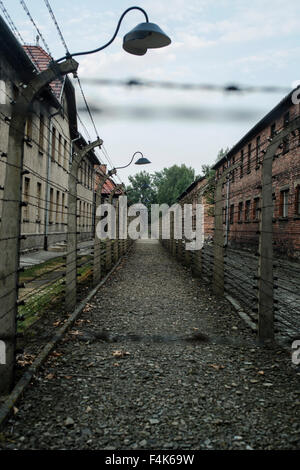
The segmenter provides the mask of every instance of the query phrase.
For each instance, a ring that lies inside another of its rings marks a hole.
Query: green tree
[[[205,192],[206,199],[207,203],[212,205],[210,206],[208,213],[209,215],[214,216],[214,207],[215,185],[215,171],[210,165],[206,164],[202,165],[202,172],[205,177],[206,177],[207,181],[207,188]]]
[[[153,182],[157,189],[157,203],[161,204],[164,203],[168,204],[170,206],[175,203],[180,195],[196,178],[194,169],[183,164],[181,166],[175,165],[168,168],[164,168],[162,171],[154,173]]]
[[[157,203],[157,193],[156,188],[153,182],[153,175],[152,175],[145,171],[141,171],[133,176],[129,176],[129,180],[131,184],[126,187],[127,196],[129,205],[140,202],[147,206],[148,210],[151,208],[151,204]]]
[[[225,149],[221,148],[218,153],[216,159],[216,163],[220,160],[229,152],[230,148],[228,147]]]

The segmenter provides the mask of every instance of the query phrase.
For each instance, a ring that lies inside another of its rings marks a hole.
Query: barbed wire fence
[[[293,252],[293,241],[300,240],[299,217],[299,200],[295,201],[295,194],[291,191],[284,204],[284,217],[282,202],[274,193],[274,181],[283,176],[289,178],[291,170],[297,182],[300,176],[300,164],[284,169],[280,166],[280,159],[287,151],[298,152],[300,140],[300,117],[296,112],[291,117],[290,123],[279,128],[273,138],[268,137],[260,142],[260,152],[249,148],[249,158],[242,157],[239,161],[232,163],[227,161],[222,172],[216,180],[214,210],[214,232],[208,230],[201,250],[193,251],[186,249],[187,238],[176,239],[171,225],[171,237],[168,241],[163,236],[161,241],[168,251],[187,267],[191,268],[193,275],[211,286],[214,293],[227,298],[256,333],[259,340],[275,340],[285,345],[290,345],[294,338],[299,337],[300,327],[299,307],[300,303],[299,285],[300,279],[300,266],[298,261],[289,257]],[[247,187],[245,195],[240,188],[230,190],[228,202],[227,186],[237,178],[253,171],[257,172],[255,182]],[[283,224],[294,219],[296,223],[287,230]],[[284,148],[288,136],[288,149]]]
[[[63,75],[77,70],[78,64],[69,57],[65,63],[58,66],[59,70],[50,67],[45,72],[34,73],[31,81],[24,86],[10,76],[6,67],[1,67],[1,77],[7,86],[1,88],[5,98],[5,105],[0,108],[1,133],[3,137],[0,150],[0,164],[1,174],[0,195],[1,227],[0,244],[3,255],[0,280],[0,338],[6,343],[6,364],[1,366],[0,393],[8,393],[13,385],[16,362],[16,348],[23,342],[18,340],[43,316],[42,325],[48,324],[54,335],[56,327],[70,317],[76,305],[95,285],[94,270],[98,271],[98,284],[115,265],[131,244],[126,240],[99,240],[100,249],[95,256],[96,207],[95,190],[100,179],[108,177],[99,168],[101,162],[95,165],[95,155],[89,161],[89,156],[93,149],[102,145],[102,140],[97,137],[96,141],[87,143],[69,121],[68,116],[62,109],[50,116],[50,108],[44,100],[40,100],[40,92],[58,77],[64,83]],[[28,263],[28,256],[20,254],[32,248],[44,249],[44,238],[47,237],[47,250],[43,255]],[[33,351],[35,356],[46,343],[45,331],[33,344]],[[20,1],[34,26],[39,30],[24,2]],[[26,50],[34,64],[36,59],[28,47]],[[78,135],[77,143],[71,136],[72,132]],[[21,363],[30,364],[22,354]],[[106,150],[104,156],[112,163]],[[30,347],[26,352],[26,357],[30,356]]]

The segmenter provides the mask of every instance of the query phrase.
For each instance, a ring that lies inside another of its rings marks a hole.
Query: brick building
[[[224,224],[225,242],[232,246],[244,247],[256,249],[258,244],[258,230],[260,217],[262,162],[263,156],[273,136],[285,127],[300,114],[299,106],[292,103],[291,92],[262,119],[221,159],[214,166],[217,181],[222,174],[224,170],[233,165],[237,165],[223,186],[224,214]],[[272,170],[273,180],[272,188],[273,192],[273,207],[269,207],[273,212],[273,244],[276,252],[295,258],[300,258],[300,129],[283,140],[273,160],[273,166]]]
[[[192,204],[194,213],[196,204],[203,204],[204,208],[204,238],[208,239],[213,236],[214,219],[212,211],[213,211],[213,206],[209,203],[207,191],[208,193],[208,180],[203,176],[194,181],[178,198],[178,202],[182,205],[187,204]],[[193,229],[195,229],[195,219],[193,219]]]

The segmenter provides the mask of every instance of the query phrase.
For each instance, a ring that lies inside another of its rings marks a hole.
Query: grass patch
[[[44,275],[48,272],[56,269],[60,267],[64,264],[64,260],[63,257],[58,257],[37,265],[32,266],[28,268],[25,268],[24,272],[21,272],[19,276],[19,281],[22,282],[29,282]]]
[[[63,292],[64,288],[63,279],[59,279],[50,285],[47,285],[42,289],[35,293],[33,292],[27,300],[25,305],[18,308],[18,316],[22,318],[22,320],[18,320],[17,327],[17,332],[23,332],[34,323],[48,310],[61,303],[63,299]]]
[[[20,277],[20,282],[24,282],[26,279],[28,286],[32,280],[45,274],[45,286],[40,286],[27,295],[25,305],[18,307],[18,314],[17,331],[21,333],[26,330],[50,310],[57,309],[61,306],[64,300],[64,292],[65,286],[64,282],[65,278],[61,277],[56,280],[47,282],[47,272],[60,268],[64,260],[61,258],[56,258],[56,259],[31,268],[25,271],[22,278]],[[78,278],[78,286],[83,286],[89,283],[92,277],[92,259],[90,263],[88,255],[87,257],[81,261],[88,261],[85,265],[78,268],[77,273],[81,275]]]

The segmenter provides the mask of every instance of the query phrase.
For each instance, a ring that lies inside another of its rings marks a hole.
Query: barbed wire
[[[52,57],[52,55],[48,45],[44,37],[34,20],[24,0],[20,0],[20,4],[21,4],[25,12],[33,25],[42,41],[49,56]]]
[[[197,91],[220,92],[233,94],[235,93],[239,94],[244,93],[274,93],[287,94],[293,91],[291,87],[276,86],[270,85],[271,86],[251,85],[253,86],[236,84],[222,85],[212,84],[190,83],[185,83],[166,81],[157,81],[134,78],[125,80],[105,78],[107,79],[82,77],[82,82],[88,85],[99,86],[99,85],[106,86],[117,86],[135,88],[159,88],[171,90]]]

